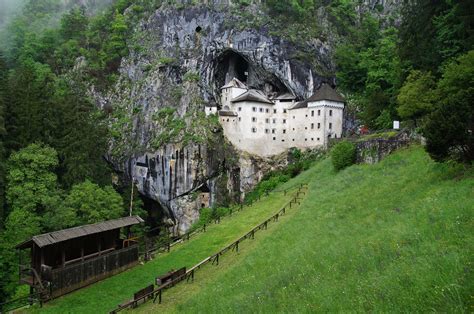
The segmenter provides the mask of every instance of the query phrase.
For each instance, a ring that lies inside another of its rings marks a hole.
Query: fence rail
[[[161,305],[163,290],[185,280],[194,282],[195,272],[203,266],[209,263],[215,265],[219,265],[219,257],[230,250],[238,252],[240,243],[247,239],[254,239],[255,233],[261,230],[266,230],[268,226],[268,223],[278,221],[279,217],[285,214],[288,208],[292,208],[293,205],[300,204],[301,199],[300,195],[305,195],[308,188],[308,184],[301,184],[298,190],[292,199],[288,202],[274,214],[242,236],[216,253],[207,257],[187,270],[186,273],[164,284],[157,287],[152,291],[139,297],[121,304],[109,313],[114,314],[128,308],[135,308],[141,302],[145,302],[152,298],[154,303],[158,300]]]

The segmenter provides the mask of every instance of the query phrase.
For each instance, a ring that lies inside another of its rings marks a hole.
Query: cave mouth
[[[202,27],[201,26],[197,26],[195,30],[196,33],[200,33],[202,31]]]
[[[267,96],[276,95],[288,92],[290,91],[281,80],[274,74],[267,71],[261,66],[250,61],[244,56],[235,50],[227,49],[222,52],[213,62],[214,72],[214,87],[218,96],[220,93],[220,88],[229,82],[235,77],[244,83],[250,88],[257,89],[265,92]]]
[[[140,193],[139,196],[143,203],[143,207],[147,213],[147,217],[142,217],[145,221],[146,226],[147,226],[149,231],[147,233],[148,236],[158,236],[162,230],[165,230],[168,226],[164,223],[164,219],[168,217],[167,213],[168,213],[167,209],[165,208],[157,201]]]

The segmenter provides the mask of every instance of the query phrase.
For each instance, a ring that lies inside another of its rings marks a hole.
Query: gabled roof
[[[239,115],[235,112],[230,110],[221,110],[217,113],[219,113],[219,116],[230,116],[234,117]]]
[[[265,103],[270,104],[274,104],[273,102],[269,100],[267,96],[262,92],[254,89],[251,89],[239,96],[232,99],[231,102],[235,103],[245,101],[251,101]]]
[[[34,236],[29,240],[17,245],[16,248],[25,248],[30,247],[34,243],[40,247],[43,247],[57,243],[84,236],[117,229],[124,227],[138,224],[144,222],[144,220],[138,216],[128,216],[130,217],[125,217],[93,224],[85,225],[61,230],[35,236]]]
[[[286,93],[279,95],[276,97],[272,99],[279,100],[292,100],[296,99],[296,96],[292,95],[294,94],[289,93]]]
[[[311,97],[306,100],[308,102],[326,100],[338,102],[345,102],[345,99],[334,89],[329,85],[324,83]]]
[[[236,78],[233,78],[232,80],[222,87],[221,88],[221,89],[232,88],[230,87],[235,87],[243,89],[247,89],[247,86],[242,82]]]
[[[314,102],[318,101],[327,100],[337,102],[345,103],[345,99],[330,86],[328,84],[324,83],[312,96],[305,100],[301,102],[297,103],[291,108],[289,109],[296,109],[303,108],[307,107],[309,102]]]

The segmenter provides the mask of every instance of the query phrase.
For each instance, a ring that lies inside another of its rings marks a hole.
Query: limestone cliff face
[[[330,57],[330,46],[317,40],[297,45],[291,44],[280,38],[271,36],[265,27],[257,29],[236,27],[242,19],[233,13],[232,6],[218,1],[207,5],[187,6],[183,8],[163,7],[137,26],[129,45],[132,50],[130,56],[122,61],[118,82],[109,93],[98,98],[102,106],[110,108],[115,113],[110,125],[118,130],[112,146],[110,159],[117,169],[123,171],[126,177],[134,179],[140,191],[143,195],[160,203],[164,211],[174,223],[178,232],[184,232],[198,217],[198,209],[194,204],[191,196],[193,192],[209,188],[211,204],[231,199],[237,200],[258,182],[265,172],[286,164],[285,155],[266,160],[235,151],[225,140],[220,129],[205,130],[208,124],[194,125],[201,117],[205,104],[218,103],[220,87],[234,77],[244,80],[249,86],[271,93],[291,92],[302,99],[308,96],[323,82],[333,83],[333,78],[317,74],[322,72],[331,73],[334,67]],[[164,108],[175,108],[175,115],[186,124],[187,141],[171,135],[177,126],[160,118]],[[302,52],[312,55],[319,69],[294,57]]]

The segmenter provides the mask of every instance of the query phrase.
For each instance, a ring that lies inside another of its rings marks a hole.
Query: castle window
[[[314,129],[314,123],[311,123],[311,129]]]
[[[272,129],[272,134],[275,134],[276,133],[276,129]]]
[[[280,141],[285,142],[285,140],[283,139]]]
[[[332,110],[329,110],[329,116],[332,116]]]
[[[229,122],[229,119],[227,119],[227,122]]]
[[[295,141],[295,139],[292,139],[292,141]]]
[[[293,116],[293,119],[295,119],[295,116]]]
[[[296,128],[293,128],[293,132],[295,129]]]
[[[266,118],[265,121],[266,123],[270,123],[270,119],[268,118]]]
[[[274,108],[273,113],[277,113],[277,110],[275,109]]]
[[[257,111],[257,108],[256,107],[252,107],[252,111],[255,112]]]
[[[264,112],[269,113],[269,109],[268,108],[264,110],[266,111]]]
[[[329,129],[332,129],[332,123],[329,123]]]
[[[287,109],[283,109],[283,113],[287,113]]]
[[[317,127],[319,130],[321,126],[320,123],[318,123]]]
[[[314,138],[311,138],[311,141],[314,141]]]
[[[318,116],[320,116],[321,112],[321,110],[318,110]]]
[[[273,137],[274,142],[276,139],[276,137]]]
[[[305,138],[305,141],[307,141],[307,138]]]
[[[225,122],[225,119],[222,119],[222,122]]]
[[[257,132],[257,128],[253,127],[251,128],[253,129],[251,129],[253,133],[256,133]]]
[[[274,123],[276,123],[276,119],[274,117],[273,122]]]
[[[305,127],[305,130],[307,130],[307,127]]]
[[[318,136],[317,141],[320,141],[320,138]]]
[[[306,117],[308,117],[307,113],[305,116]]]
[[[242,109],[242,107],[238,107],[238,111],[241,111]]]
[[[238,121],[241,121],[241,117],[240,118],[239,116]]]
[[[263,112],[263,108],[259,108],[259,111],[262,112]]]
[[[265,129],[265,133],[267,134],[271,132],[270,131],[269,129]]]
[[[283,119],[283,123],[286,123],[286,119]]]
[[[256,122],[257,120],[257,118],[256,117],[252,117],[252,122]]]
[[[314,117],[314,110],[311,111],[311,116]]]
[[[283,129],[283,134],[286,134],[286,129]]]

